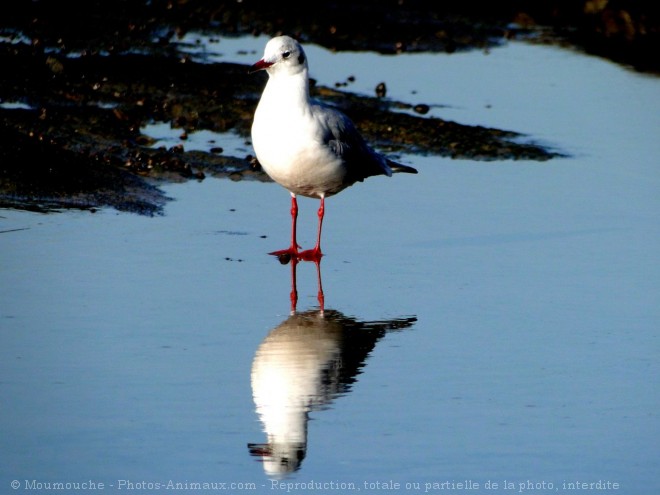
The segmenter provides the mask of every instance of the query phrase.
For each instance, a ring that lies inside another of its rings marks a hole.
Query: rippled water
[[[489,53],[389,56],[331,53],[315,47],[308,48],[312,75],[327,85],[355,75],[351,90],[370,94],[377,83],[386,80],[391,98],[434,105],[432,114],[461,122],[515,130],[572,156],[547,162],[476,162],[414,156],[402,157],[421,171],[419,175],[372,178],[327,201],[323,262],[281,265],[266,253],[288,244],[289,195],[275,184],[210,179],[165,187],[173,200],[162,217],[146,218],[109,211],[47,215],[7,210],[0,211],[0,300],[1,492],[15,479],[21,491],[36,482],[95,482],[113,490],[179,487],[198,493],[196,483],[225,483],[264,493],[288,489],[299,493],[356,487],[369,494],[390,486],[402,492],[479,493],[537,487],[536,494],[563,491],[576,482],[619,484],[619,493],[644,494],[658,491],[658,341],[660,264],[659,81],[601,60],[558,49],[515,43]],[[224,40],[204,46],[224,51],[224,59],[250,64],[261,56],[262,40]],[[299,241],[307,248],[314,242],[317,201],[300,199]],[[237,143],[216,135],[216,145],[229,149]]]

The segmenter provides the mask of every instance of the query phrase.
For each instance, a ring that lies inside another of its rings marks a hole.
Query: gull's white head
[[[288,36],[280,36],[271,39],[266,45],[263,58],[254,64],[250,69],[250,73],[260,70],[266,70],[271,75],[278,73],[284,73],[290,75],[294,75],[307,70],[307,58],[301,45],[295,40]]]

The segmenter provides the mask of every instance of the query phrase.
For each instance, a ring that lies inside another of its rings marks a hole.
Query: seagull
[[[322,257],[321,244],[321,234],[325,208],[325,199],[366,178],[378,175],[390,176],[396,172],[418,173],[416,169],[393,161],[372,149],[363,138],[352,121],[344,114],[336,109],[313,100],[310,96],[307,57],[301,45],[288,35],[271,38],[266,44],[263,58],[250,67],[249,73],[265,70],[269,77],[255,112],[251,132],[253,145],[257,159],[268,176],[290,192],[292,224],[291,244],[290,248],[269,253],[285,259],[293,257],[308,260],[318,260]],[[319,199],[317,240],[314,248],[300,253],[296,238],[296,225],[298,210],[296,195]]]

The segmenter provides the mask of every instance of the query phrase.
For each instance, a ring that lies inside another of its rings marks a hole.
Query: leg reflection
[[[315,260],[316,270],[317,274],[318,288],[317,298],[319,303],[320,311],[322,315],[324,314],[325,304],[324,292],[323,291],[321,273],[320,262],[320,258]]]
[[[297,283],[297,268],[299,261],[313,261],[315,265],[316,269],[318,289],[317,295],[321,316],[323,315],[325,307],[325,300],[322,283],[321,268],[321,258],[319,257],[308,258],[297,255],[292,255],[289,253],[278,258],[282,264],[290,264],[291,268],[291,290],[290,294],[291,308],[291,314],[295,313],[297,309],[298,296]]]

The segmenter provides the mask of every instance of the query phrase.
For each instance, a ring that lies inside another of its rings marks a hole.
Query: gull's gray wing
[[[354,181],[361,181],[369,176],[378,175],[392,176],[392,171],[386,158],[376,152],[366,143],[353,123],[346,115],[334,108],[317,103],[312,105],[312,111],[315,119],[320,123],[323,130],[323,141],[334,154],[341,158],[348,172],[348,177]]]

